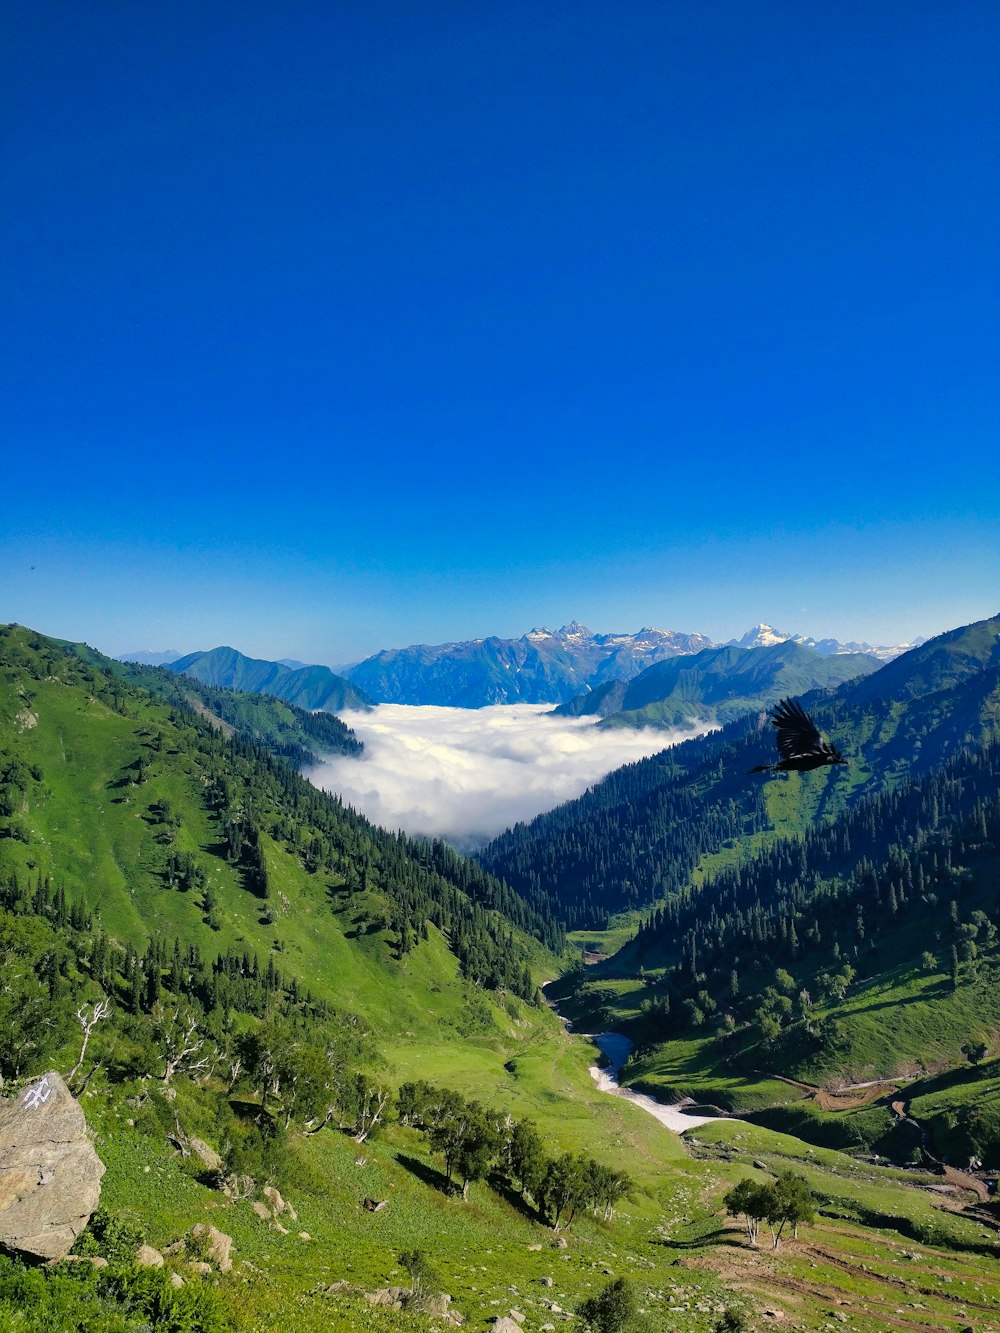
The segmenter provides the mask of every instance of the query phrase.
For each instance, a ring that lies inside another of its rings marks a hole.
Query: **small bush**
[[[578,1312],[579,1316],[598,1333],[619,1333],[626,1328],[636,1313],[637,1303],[633,1286],[624,1278],[618,1278],[604,1287],[600,1292],[583,1303]]]
[[[145,1235],[141,1228],[127,1219],[116,1216],[104,1207],[97,1207],[86,1228],[78,1237],[72,1248],[72,1254],[87,1256],[102,1256],[111,1264],[131,1264],[139,1247],[145,1243]]]

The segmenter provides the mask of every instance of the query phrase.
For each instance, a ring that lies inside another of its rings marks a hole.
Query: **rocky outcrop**
[[[64,1257],[98,1205],[104,1167],[90,1141],[83,1112],[58,1073],[50,1072],[21,1091],[16,1097],[0,1101],[0,1248],[32,1259],[49,1260]]]
[[[232,1267],[230,1252],[232,1245],[232,1237],[205,1223],[197,1223],[190,1231],[196,1245],[204,1250],[207,1258],[213,1262],[221,1273],[228,1273]]]

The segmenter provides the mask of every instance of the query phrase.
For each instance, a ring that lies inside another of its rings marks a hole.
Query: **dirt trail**
[[[815,1101],[820,1109],[834,1112],[854,1109],[886,1097],[897,1090],[897,1084],[889,1080],[878,1080],[846,1085],[840,1088],[828,1089],[770,1071],[754,1070],[760,1075],[783,1083],[803,1093],[803,1099]]]
[[[822,1227],[817,1227],[819,1234],[784,1243],[777,1253],[765,1248],[752,1249],[744,1245],[716,1247],[711,1254],[686,1261],[692,1266],[709,1268],[761,1299],[784,1299],[798,1304],[803,1297],[810,1297],[852,1314],[877,1315],[885,1327],[924,1333],[941,1333],[941,1322],[930,1312],[897,1310],[902,1298],[926,1297],[951,1303],[952,1297],[939,1289],[872,1269],[870,1255],[863,1261],[821,1242]],[[845,1300],[845,1288],[819,1278],[809,1279],[789,1273],[782,1265],[782,1254],[794,1254],[850,1277],[854,1281],[886,1288],[884,1295],[870,1292]],[[996,1306],[979,1301],[964,1291],[961,1296],[961,1307],[995,1318]],[[855,1233],[837,1231],[838,1239]],[[940,1258],[954,1261],[955,1256],[942,1254]]]

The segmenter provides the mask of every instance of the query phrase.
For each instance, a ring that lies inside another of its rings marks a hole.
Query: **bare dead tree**
[[[179,1009],[169,1013],[163,1011],[158,1015],[154,1013],[156,1034],[164,1064],[164,1070],[160,1080],[167,1086],[176,1073],[192,1075],[205,1071],[211,1063],[211,1051],[205,1051],[205,1038],[197,1034],[197,1019],[193,1013],[182,1015]]]
[[[76,1017],[81,1027],[83,1035],[81,1048],[77,1061],[67,1076],[66,1083],[70,1084],[82,1065],[90,1038],[97,1025],[111,1013],[112,1001],[104,995],[100,1000],[91,1005],[83,1004],[76,1010]]]
[[[358,1108],[356,1124],[357,1132],[354,1136],[356,1143],[363,1143],[378,1123],[389,1100],[390,1094],[389,1090],[370,1083],[366,1080],[359,1090]]]

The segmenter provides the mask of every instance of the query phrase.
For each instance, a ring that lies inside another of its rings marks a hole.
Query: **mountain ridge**
[[[251,658],[228,646],[221,646],[214,649],[190,653],[165,666],[172,672],[191,676],[207,686],[268,694],[304,709],[337,712],[349,709],[366,711],[373,703],[364,692],[343,677],[338,676],[325,666],[315,665],[293,669],[279,662]]]
[[[705,634],[645,626],[635,632],[595,632],[575,619],[557,629],[537,625],[515,639],[494,635],[472,639],[383,649],[362,661],[336,668],[301,663],[298,659],[254,659],[227,645],[187,654],[140,652],[123,655],[118,660],[165,667],[192,675],[208,686],[265,693],[311,710],[365,709],[377,703],[477,708],[497,704],[523,703],[565,705],[612,682],[629,682],[659,662],[725,647],[772,647],[791,641],[824,657],[852,657],[863,653],[887,662],[912,645],[878,646],[787,634],[761,622],[737,640],[718,644]]]
[[[768,646],[745,648],[733,646],[717,647],[655,663],[629,682],[611,681],[553,710],[555,715],[570,716],[600,715],[602,727],[683,727],[696,719],[726,722],[753,710],[769,707],[783,697],[838,685],[849,679],[879,670],[879,660],[867,654],[823,655],[795,640],[779,640]]]
[[[801,779],[801,799],[791,800],[788,782],[749,782],[745,775],[751,766],[773,757],[773,743],[762,715],[742,717],[707,735],[685,741],[666,752],[614,771],[582,796],[501,835],[476,855],[478,860],[533,902],[556,903],[571,926],[594,927],[606,923],[612,913],[644,906],[666,893],[681,890],[702,861],[751,839],[801,831],[809,823],[831,817],[866,795],[942,765],[972,739],[1000,735],[1000,620],[999,616],[939,635],[867,676],[803,696],[803,704],[851,761],[846,769],[825,769]]]

